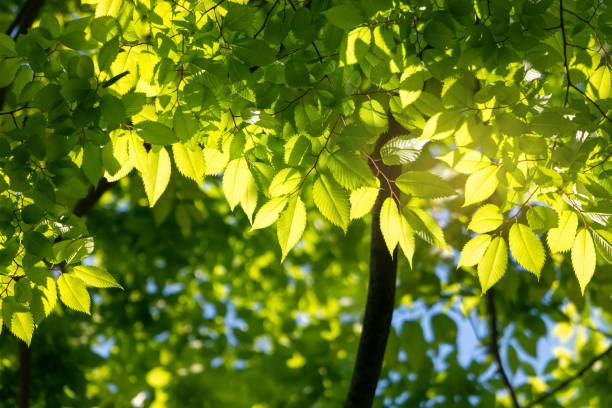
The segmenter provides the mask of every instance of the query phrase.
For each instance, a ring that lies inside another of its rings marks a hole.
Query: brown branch
[[[499,350],[498,337],[497,322],[495,304],[495,293],[492,287],[487,293],[487,309],[489,317],[490,334],[489,332],[490,340],[490,350],[493,355],[498,367],[498,371],[506,388],[510,395],[515,408],[520,408],[514,389],[503,367]]]
[[[598,361],[599,361],[612,351],[612,345],[605,350],[591,359],[591,360],[574,375],[568,378],[553,388],[536,399],[527,406],[527,408],[532,407],[541,403],[545,400],[553,396],[560,391],[566,387],[576,379],[581,377]]]
[[[19,358],[20,362],[19,377],[19,397],[18,408],[28,408],[30,399],[30,372],[31,350],[25,342],[21,341],[19,343]]]
[[[268,11],[266,14],[264,21],[261,27],[255,34],[253,38],[257,38],[258,35],[263,31],[267,24],[269,18],[272,12],[276,6],[279,2],[279,0],[276,0],[272,6]]]
[[[397,261],[397,248],[394,252],[395,256],[391,256],[387,248],[380,229],[380,212],[383,202],[390,194],[389,188],[397,189],[396,186],[387,187],[381,179],[381,187],[372,211],[370,254],[370,275],[365,313],[363,319],[363,327],[350,386],[344,408],[368,408],[372,406],[382,366],[394,308]],[[390,125],[390,130],[378,137],[372,158],[376,161],[380,159],[380,148],[391,138],[405,132],[404,128],[399,125],[389,113]],[[401,173],[401,166],[385,166],[381,164],[383,170],[387,177],[394,179]]]
[[[91,188],[88,193],[87,196],[78,201],[73,210],[73,212],[76,216],[81,217],[86,216],[93,207],[98,201],[102,195],[116,184],[116,182],[109,182],[103,177],[98,184],[97,188]]]

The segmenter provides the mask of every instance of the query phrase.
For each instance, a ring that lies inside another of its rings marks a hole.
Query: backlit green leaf
[[[480,202],[490,197],[496,190],[499,182],[497,176],[499,171],[499,167],[491,165],[475,172],[468,177],[465,184],[464,199],[465,200],[464,205],[465,206]]]
[[[60,300],[67,306],[72,309],[88,314],[90,314],[90,307],[91,301],[84,282],[75,276],[67,273],[64,273],[58,278],[57,283],[60,295]]]
[[[578,217],[573,211],[565,210],[559,214],[558,227],[552,228],[548,231],[547,238],[547,243],[552,253],[561,252],[565,252],[571,249],[574,241],[578,224]]]
[[[255,216],[251,229],[254,230],[264,228],[274,223],[278,219],[281,212],[287,204],[289,198],[282,196],[273,198],[264,204],[259,210]]]
[[[391,197],[387,197],[382,204],[380,212],[380,228],[384,239],[390,254],[393,256],[393,252],[399,241],[400,236],[401,220],[400,215],[395,200]]]
[[[497,237],[492,240],[478,265],[477,272],[483,293],[486,293],[488,289],[492,287],[503,275],[507,265],[508,255],[506,241],[501,237]]]
[[[436,175],[430,172],[424,171],[406,171],[396,179],[396,184],[399,189],[406,194],[410,194],[416,197],[433,198],[437,198],[451,196],[456,194],[455,190],[446,182]]]
[[[362,187],[358,189],[351,192],[350,197],[350,220],[360,218],[369,213],[373,206],[379,193],[379,188],[371,187]]]
[[[204,154],[201,148],[196,148],[195,150],[187,148],[183,143],[175,143],[172,147],[175,164],[180,173],[184,175],[184,176],[193,180],[200,185],[201,185],[204,179],[206,167],[205,166]]]
[[[105,270],[99,267],[93,266],[79,265],[72,268],[71,274],[80,279],[88,286],[99,288],[108,288],[112,287],[123,288],[117,282],[113,276]]]
[[[582,294],[584,295],[585,289],[593,276],[595,271],[596,261],[596,255],[593,240],[588,230],[583,228],[576,235],[571,251],[571,258],[573,267],[581,289]]]
[[[476,210],[468,226],[468,229],[480,234],[495,230],[503,223],[503,216],[499,207],[493,204],[486,204],[477,210]]]
[[[328,176],[321,173],[314,183],[313,192],[313,197],[315,204],[323,216],[331,222],[346,231],[349,222],[350,208],[349,199],[344,189]]]
[[[488,247],[492,239],[492,235],[485,234],[483,235],[478,235],[473,238],[466,243],[463,248],[458,262],[457,267],[458,268],[462,266],[474,266],[480,262]]]
[[[282,253],[281,263],[288,253],[300,239],[305,228],[306,222],[306,209],[298,194],[290,199],[286,209],[284,211],[280,216],[277,223],[277,235]]]
[[[508,237],[510,249],[514,258],[523,267],[536,275],[539,279],[541,271],[545,261],[545,256],[544,249],[540,240],[528,226],[518,223],[516,223],[511,226]]]
[[[142,177],[147,197],[149,201],[149,206],[153,207],[165,190],[170,179],[171,169],[171,164],[169,156],[165,148],[163,148],[158,152],[150,151],[148,154],[147,168],[142,173]]]
[[[230,162],[224,172],[222,186],[223,184],[223,190],[230,206],[232,210],[240,203],[246,193],[248,178],[250,174],[246,160],[243,157],[238,159],[235,159]]]

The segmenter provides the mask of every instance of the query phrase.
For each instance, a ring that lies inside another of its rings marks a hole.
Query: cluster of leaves
[[[201,185],[205,175],[222,175],[223,192],[232,209],[240,205],[256,230],[275,224],[283,258],[299,242],[313,206],[328,220],[346,232],[351,220],[368,214],[379,192],[379,179],[403,192],[385,200],[380,226],[391,253],[398,244],[411,261],[417,236],[444,249],[448,248],[443,232],[427,209],[440,204],[459,215],[458,204],[471,208],[486,201],[464,224],[477,235],[463,247],[459,266],[476,268],[483,292],[495,284],[507,269],[508,248],[519,264],[539,277],[547,255],[537,234],[546,234],[551,254],[571,250],[572,263],[583,293],[598,262],[609,263],[612,253],[608,221],[610,213],[610,60],[608,38],[612,10],[604,4],[583,1],[497,2],[448,0],[442,5],[427,1],[295,2],[173,1],[116,2],[104,0],[75,20],[45,12],[36,27],[14,40],[0,35],[1,87],[7,87],[1,137],[7,225],[17,226],[17,196],[27,198],[56,222],[103,177],[115,182],[137,169],[151,207],[161,202],[173,173],[179,173]],[[87,234],[77,226],[74,238],[60,237],[49,222],[32,225],[31,231],[4,232],[4,251],[44,257],[47,267],[61,261],[52,245],[55,240],[80,239]],[[384,164],[405,166],[398,180],[388,179],[371,153],[380,134],[394,129],[396,122],[405,130],[380,149]],[[19,283],[15,270],[7,270],[7,292]],[[82,287],[80,301],[66,304],[86,311]],[[186,221],[196,215],[183,209]]]

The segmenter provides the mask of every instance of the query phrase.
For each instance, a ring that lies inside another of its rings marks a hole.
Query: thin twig
[[[612,351],[612,345],[604,351],[599,354],[593,358],[583,367],[574,375],[568,378],[553,388],[536,399],[526,407],[529,408],[537,405],[541,403],[545,400],[553,396],[558,392],[566,387],[572,382],[578,378],[582,377],[597,361],[599,361]]]
[[[487,293],[487,309],[489,317],[490,333],[490,350],[496,361],[498,367],[498,371],[506,388],[510,395],[515,408],[520,408],[514,389],[503,367],[499,349],[498,339],[497,322],[495,304],[495,293],[492,287]]]

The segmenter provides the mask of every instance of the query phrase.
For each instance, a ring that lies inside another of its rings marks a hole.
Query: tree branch
[[[38,15],[44,4],[44,0],[28,0],[16,16],[7,29],[6,34],[10,36],[17,29],[18,29],[11,38],[16,39],[21,34],[26,33]],[[3,107],[6,94],[8,87],[0,88],[0,111]]]
[[[599,361],[612,351],[612,345],[593,358],[582,368],[574,375],[568,378],[553,388],[536,399],[527,406],[529,408],[537,405],[541,403],[545,400],[555,395],[555,394],[563,389],[576,379],[581,377],[598,361]]]
[[[499,351],[497,323],[495,304],[495,293],[492,287],[487,293],[487,309],[489,317],[490,334],[490,350],[493,355],[498,367],[498,371],[506,388],[510,395],[515,408],[520,408],[514,389],[503,367]]]
[[[395,189],[395,186],[386,184],[381,174],[377,174],[382,184],[372,212],[370,256],[370,275],[367,300],[361,336],[351,383],[347,398],[345,402],[345,408],[366,408],[371,407],[382,367],[394,309],[397,262],[397,249],[393,258],[389,253],[380,229],[380,212],[383,201],[392,194],[390,187]],[[394,136],[401,134],[403,129],[389,114],[390,122],[390,130],[379,137],[372,156],[374,160],[380,159],[380,148],[383,144]],[[401,166],[386,166],[381,163],[379,169],[384,172],[387,178],[394,180],[401,173]]]
[[[103,177],[98,184],[97,188],[91,188],[88,193],[87,196],[78,201],[73,210],[73,212],[76,216],[81,217],[86,216],[93,207],[98,201],[102,195],[116,184],[116,182],[109,182]]]
[[[19,377],[19,397],[18,408],[28,408],[30,399],[30,372],[31,350],[25,342],[19,340],[19,358],[20,362]]]

